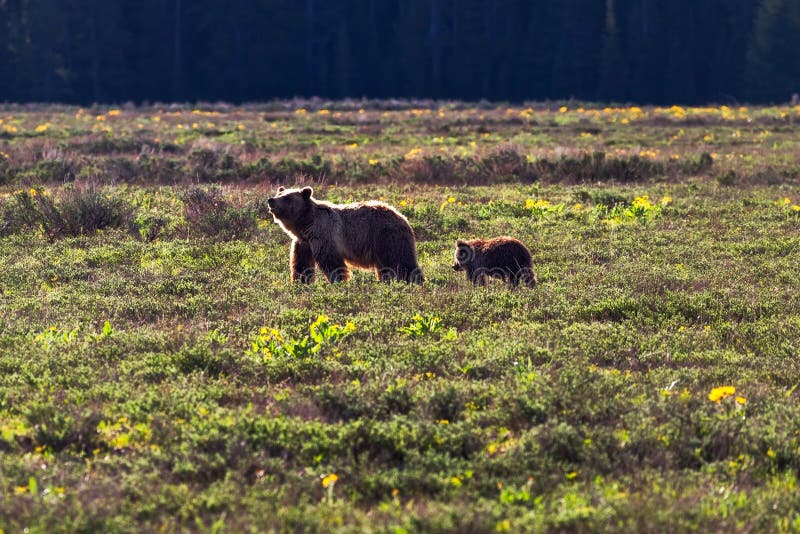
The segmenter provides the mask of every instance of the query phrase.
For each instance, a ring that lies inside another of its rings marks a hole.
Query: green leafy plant
[[[336,346],[346,337],[355,331],[355,324],[349,321],[343,325],[332,323],[326,315],[321,315],[309,326],[309,334],[300,338],[284,338],[277,329],[262,328],[257,338],[251,342],[251,348],[245,353],[251,356],[259,356],[266,360],[285,357],[296,359],[302,359],[318,353],[324,349],[329,348],[336,351]]]
[[[412,319],[412,321],[409,325],[401,327],[398,331],[410,337],[419,338],[431,335],[441,330],[442,328],[442,322],[440,318],[434,314],[430,313],[423,316],[417,312]]]
[[[530,213],[531,217],[538,220],[559,215],[564,212],[564,203],[553,204],[549,201],[542,199],[537,200],[527,199],[525,203],[525,207]]]

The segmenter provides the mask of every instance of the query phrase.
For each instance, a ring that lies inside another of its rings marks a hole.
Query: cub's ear
[[[307,200],[311,197],[313,193],[313,189],[310,187],[306,187],[301,190],[302,197]]]
[[[285,188],[284,186],[280,186],[277,191],[278,191],[278,193],[282,192],[286,189]]]

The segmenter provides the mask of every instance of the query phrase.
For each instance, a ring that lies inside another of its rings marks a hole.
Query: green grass
[[[328,114],[239,107],[213,117],[134,110],[87,120],[75,109],[0,110],[0,151],[7,154],[0,214],[34,217],[0,228],[0,527],[4,531],[353,531],[398,532],[792,530],[800,529],[800,362],[800,218],[793,108],[682,110],[543,111],[465,108],[390,111],[331,103]],[[348,285],[289,286],[288,239],[262,209],[270,186],[255,180],[282,178],[278,166],[316,178],[316,196],[335,201],[381,198],[402,210],[416,230],[425,285],[381,284],[359,271]],[[540,284],[533,290],[513,290],[498,282],[476,289],[450,267],[456,238],[514,235],[530,247]],[[47,232],[33,207],[42,194],[74,221],[83,190],[99,205],[124,206],[119,224],[71,233]],[[186,191],[198,182],[224,183],[205,190],[225,207],[200,213],[203,224],[187,221]],[[233,220],[246,222],[245,238],[224,233]],[[720,386],[734,386],[736,392],[715,402],[708,395]],[[763,144],[755,133],[767,127],[783,141]],[[55,175],[41,164],[49,158],[64,165]],[[76,185],[61,186],[63,168],[74,174]],[[464,148],[434,159],[439,146]],[[582,177],[593,172],[608,173],[601,182]],[[308,171],[326,162],[326,178]],[[667,142],[683,129],[679,148]],[[27,209],[18,200],[37,191]]]

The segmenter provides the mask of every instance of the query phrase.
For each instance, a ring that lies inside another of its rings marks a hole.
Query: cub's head
[[[313,203],[312,197],[313,191],[311,187],[307,187],[300,189],[288,189],[280,187],[276,195],[268,199],[269,210],[277,222],[286,224],[289,229],[293,229],[295,223],[308,213]]]
[[[452,268],[456,271],[461,271],[463,270],[472,264],[475,258],[475,250],[469,243],[459,239],[456,243],[455,257]]]

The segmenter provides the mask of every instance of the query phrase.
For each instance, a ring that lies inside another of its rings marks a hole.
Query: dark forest
[[[391,98],[420,98],[505,101],[569,99],[665,104],[784,102],[800,89],[800,0],[241,0],[0,0],[0,101],[90,103],[96,102],[209,101],[250,102],[297,96]]]

